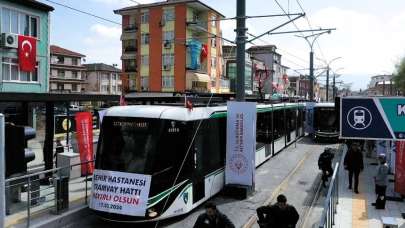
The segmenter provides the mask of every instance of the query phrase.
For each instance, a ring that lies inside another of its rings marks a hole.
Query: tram
[[[133,106],[122,106],[109,108],[103,119],[98,145],[95,164],[96,169],[151,175],[152,178],[146,215],[142,217],[116,214],[99,211],[94,211],[105,220],[124,222],[140,222],[155,221],[185,214],[189,212],[216,194],[224,187],[226,146],[227,105],[207,107],[195,107],[191,110],[184,107],[164,105],[135,105]],[[281,104],[257,104],[257,113],[256,166],[260,165],[292,143],[304,134],[303,120],[304,116],[304,103],[283,103]],[[191,148],[175,184],[174,182],[191,143]]]
[[[338,115],[336,111],[334,103],[317,103],[314,108],[313,115],[315,116],[313,117],[314,139],[315,141],[320,140],[336,141],[339,137],[338,122]]]

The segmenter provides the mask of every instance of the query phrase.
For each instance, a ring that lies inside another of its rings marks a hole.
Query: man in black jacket
[[[347,171],[348,169],[349,175],[349,189],[352,189],[352,181],[354,175],[354,191],[357,195],[359,193],[358,190],[359,175],[360,173],[364,168],[363,160],[363,156],[360,148],[360,144],[356,142],[355,142],[351,144],[349,149],[348,150],[344,160],[344,166]]]
[[[223,214],[218,211],[215,204],[211,202],[208,202],[205,206],[206,211],[198,217],[195,224],[193,228],[235,228],[234,224],[229,220],[227,216]]]
[[[332,161],[334,157],[334,155],[331,151],[333,150],[330,148],[325,148],[324,152],[320,154],[318,161],[318,166],[321,171],[322,169],[322,181],[323,187],[326,187],[326,182],[327,182],[329,177],[332,176],[333,172],[332,165]]]
[[[295,228],[296,225],[299,219],[299,214],[293,206],[287,204],[287,199],[284,195],[280,194],[277,198],[277,203],[273,205],[264,206],[257,208],[257,214],[259,219],[258,222],[261,228]]]

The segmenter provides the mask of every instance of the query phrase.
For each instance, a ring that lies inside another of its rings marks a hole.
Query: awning
[[[209,75],[201,73],[191,72],[187,72],[186,76],[187,80],[193,81],[206,82],[210,82],[210,78]]]

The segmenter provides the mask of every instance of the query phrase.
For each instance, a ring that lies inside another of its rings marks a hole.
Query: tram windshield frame
[[[334,107],[315,107],[314,110],[314,128],[315,130],[326,131],[332,132],[337,131],[337,118],[336,112]],[[335,119],[333,121],[332,117],[333,118]]]

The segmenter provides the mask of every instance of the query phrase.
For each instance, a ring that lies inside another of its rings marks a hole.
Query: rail
[[[345,157],[346,151],[342,147],[343,151],[342,156],[340,160],[340,162],[336,163],[330,183],[324,206],[319,225],[319,228],[332,228],[335,223],[335,215],[337,212],[337,206],[339,199],[339,172]]]
[[[47,211],[57,214],[61,214],[68,209],[70,203],[80,203],[84,198],[84,204],[88,205],[88,198],[91,189],[88,182],[91,181],[88,177],[92,175],[88,173],[87,165],[95,161],[91,160],[70,165],[24,175],[10,178],[5,180],[6,209],[5,211],[7,215],[6,220],[6,224],[15,217],[19,220],[23,219],[26,223],[26,227],[30,227],[32,221],[33,215]],[[41,186],[41,180],[49,181],[49,185]],[[84,175],[82,176],[81,167],[86,167]]]

